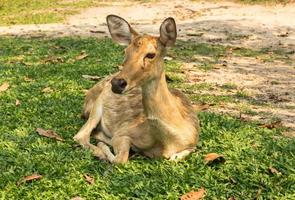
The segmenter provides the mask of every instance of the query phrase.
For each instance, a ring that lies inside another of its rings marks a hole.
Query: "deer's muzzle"
[[[122,79],[113,78],[111,81],[112,87],[112,91],[117,94],[122,94],[122,93],[125,89],[127,85],[127,84],[126,80]]]

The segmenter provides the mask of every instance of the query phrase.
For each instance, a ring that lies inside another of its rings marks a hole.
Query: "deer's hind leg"
[[[95,131],[93,137],[98,140],[97,147],[98,147],[102,150],[105,155],[107,160],[111,162],[113,162],[113,161],[115,158],[114,154],[112,153],[110,147],[108,147],[112,145],[112,143],[111,138],[107,137],[103,132],[104,131],[96,130]]]
[[[83,109],[81,115],[82,118],[87,119],[89,118],[91,111],[95,105],[96,100],[98,99],[102,92],[104,87],[104,84],[105,80],[102,80],[102,81],[93,86],[86,94],[86,96],[84,100]]]
[[[186,149],[177,153],[174,154],[170,156],[169,160],[174,161],[178,161],[184,159],[186,157],[196,149],[194,148],[189,148],[191,149]]]

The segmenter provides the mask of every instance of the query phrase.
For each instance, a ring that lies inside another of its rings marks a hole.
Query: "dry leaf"
[[[35,180],[41,179],[42,177],[42,175],[37,174],[33,174],[28,176],[27,176],[23,178],[19,181],[18,180],[17,185],[19,185],[23,183]]]
[[[277,128],[282,126],[282,125],[281,121],[276,121],[268,124],[264,124],[260,125],[260,127],[265,128],[272,129]]]
[[[42,92],[46,93],[50,93],[53,92],[53,89],[49,87],[47,87],[43,89]]]
[[[55,139],[59,141],[64,141],[64,139],[62,138],[53,131],[51,130],[45,130],[41,128],[37,128],[36,130],[39,135],[44,136],[46,137]]]
[[[6,91],[10,86],[8,82],[4,82],[1,86],[0,84],[0,93]]]
[[[225,160],[223,155],[221,154],[214,153],[210,153],[206,155],[204,159],[206,162],[206,164],[210,164],[218,162],[224,162]]]
[[[43,62],[46,64],[52,64],[63,63],[64,61],[65,60],[61,57],[47,57]]]
[[[84,200],[84,199],[78,196],[74,197],[69,200]]]
[[[205,190],[206,189],[202,188],[197,191],[192,191],[181,196],[180,199],[183,200],[197,200],[202,199],[205,195]]]
[[[89,56],[83,51],[79,54],[81,55],[76,56],[75,59],[76,60],[81,60],[86,58],[87,57]]]
[[[272,174],[281,175],[281,171],[280,173],[276,168],[272,167],[267,168],[269,169],[269,170]]]
[[[96,182],[95,181],[93,177],[87,174],[85,174],[84,177],[87,182],[92,185]]]
[[[20,105],[20,100],[16,99],[15,105],[18,106]]]
[[[91,33],[99,33],[103,34],[107,32],[100,30],[90,30]]]
[[[82,75],[83,78],[91,80],[96,81],[101,79],[102,78],[98,76],[86,75]]]

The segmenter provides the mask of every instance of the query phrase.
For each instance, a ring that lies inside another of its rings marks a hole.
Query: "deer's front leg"
[[[90,148],[91,146],[90,141],[90,137],[92,130],[96,127],[99,122],[100,121],[96,119],[98,118],[89,118],[87,121],[79,131],[73,138],[73,139],[81,145],[87,148]]]
[[[75,135],[73,139],[81,145],[86,148],[91,150],[95,156],[101,159],[108,159],[102,149],[90,143],[90,136],[92,132],[93,129],[97,126],[101,119],[102,115],[102,108],[99,98],[96,103],[96,104],[91,111],[90,115],[87,121],[77,134]]]
[[[127,136],[117,136],[119,137],[114,137],[112,140],[112,144],[115,154],[115,158],[113,161],[113,162],[118,164],[122,164],[127,162],[129,157],[129,153],[131,145],[131,141],[129,137]]]
[[[91,147],[90,142],[90,136],[93,129],[97,126],[101,119],[102,115],[102,107],[100,101],[100,99],[98,99],[95,105],[92,109],[89,117],[87,121],[80,130],[74,137],[73,139],[84,147],[89,148],[93,147],[93,144]]]

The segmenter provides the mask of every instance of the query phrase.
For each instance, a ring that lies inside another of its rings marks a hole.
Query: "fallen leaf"
[[[215,163],[224,162],[225,160],[223,155],[221,154],[214,153],[210,153],[206,155],[204,159],[206,162],[206,164],[210,164]]]
[[[23,178],[19,181],[18,180],[17,185],[19,185],[23,183],[28,182],[35,180],[41,179],[42,177],[42,175],[37,174],[34,174],[27,176]]]
[[[280,173],[276,168],[272,167],[267,168],[269,169],[269,170],[272,174],[281,175],[281,171]]]
[[[43,89],[42,92],[45,93],[49,93],[53,92],[53,89],[49,87],[47,87]]]
[[[267,124],[261,124],[260,127],[265,128],[272,129],[277,128],[282,126],[282,125],[281,121],[277,121]]]
[[[84,199],[78,196],[74,197],[69,200],[84,200]]]
[[[202,188],[197,191],[192,191],[181,196],[180,199],[183,200],[197,200],[201,199],[205,196],[205,192],[206,192],[204,188]]]
[[[16,99],[15,105],[18,106],[20,105],[20,100]]]
[[[4,82],[1,86],[0,84],[0,93],[6,91],[10,86],[8,82]]]
[[[96,182],[95,181],[93,177],[87,174],[85,174],[84,177],[87,182],[92,185]]]
[[[46,137],[55,139],[59,141],[64,141],[64,139],[62,138],[53,131],[51,130],[45,130],[41,128],[37,128],[36,130],[39,135],[44,136]]]
[[[100,30],[99,30],[90,30],[91,33],[101,33],[102,34],[107,32]]]
[[[86,75],[82,75],[83,78],[91,80],[96,81],[101,79],[102,78],[98,76]]]
[[[47,57],[43,62],[46,64],[52,64],[63,63],[64,61],[65,60],[61,57],[56,57],[52,56],[54,57],[50,56],[52,57]]]
[[[236,198],[232,196],[233,197],[228,198],[228,200],[236,200]]]
[[[81,60],[86,58],[87,57],[89,56],[83,51],[79,54],[81,55],[76,56],[75,59],[76,60]]]

